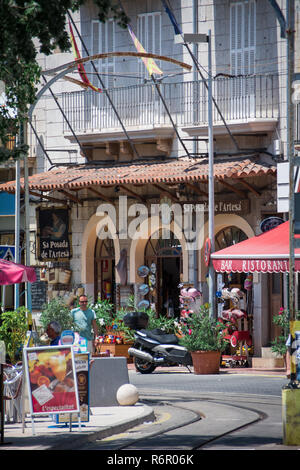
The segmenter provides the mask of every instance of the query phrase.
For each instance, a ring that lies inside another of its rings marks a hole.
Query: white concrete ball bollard
[[[118,390],[117,391],[116,397],[119,404],[124,406],[133,405],[137,402],[139,398],[139,394],[137,389],[134,385],[130,384],[125,384],[121,386],[120,386]]]

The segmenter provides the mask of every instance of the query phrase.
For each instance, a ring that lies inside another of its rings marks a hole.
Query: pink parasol
[[[2,259],[0,259],[0,285],[8,285],[15,284],[23,282],[32,282],[36,281],[36,274],[34,268],[26,266]]]

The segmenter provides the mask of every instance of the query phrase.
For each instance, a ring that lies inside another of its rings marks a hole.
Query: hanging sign
[[[263,233],[268,231],[278,226],[283,223],[284,223],[284,220],[282,218],[274,216],[275,217],[271,216],[273,217],[269,217],[263,220],[260,225],[260,228]]]
[[[31,415],[55,413],[79,413],[79,402],[74,355],[72,346],[46,346],[48,347],[28,348],[24,348],[25,369],[27,378],[30,409]]]
[[[69,259],[72,257],[70,228],[69,212],[69,208],[45,208],[39,207],[36,212],[38,229],[37,234],[37,256],[40,261],[57,261]]]

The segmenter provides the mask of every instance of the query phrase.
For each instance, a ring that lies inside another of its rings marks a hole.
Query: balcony
[[[213,80],[213,96],[226,122],[237,132],[267,132],[274,129],[279,115],[279,75],[256,75],[230,78],[226,77],[219,77]],[[172,127],[165,107],[160,99],[153,83],[108,89],[111,99],[127,131],[139,138],[145,133],[158,132],[167,134]],[[109,102],[105,93],[96,93],[92,91],[77,91],[60,94],[63,109],[74,131],[80,137],[96,135],[101,138],[105,136],[112,140],[121,134],[121,128],[120,123]],[[191,135],[207,135],[208,105],[206,84],[202,81],[192,81],[177,83],[160,83],[159,86],[166,105],[176,125]],[[224,132],[224,127],[220,114],[214,105],[213,112],[214,131],[216,135]],[[68,125],[64,121],[64,133],[67,138],[70,131]]]

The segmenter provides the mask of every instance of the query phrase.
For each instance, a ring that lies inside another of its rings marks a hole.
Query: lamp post
[[[211,39],[211,30],[209,30],[208,35],[204,34],[183,34],[175,35],[175,43],[202,43],[204,42],[208,44],[208,78],[207,82],[208,100],[208,142],[209,148],[208,155],[209,165],[208,174],[209,196],[208,204],[209,222],[209,231],[208,235],[210,240],[211,250],[210,248],[211,253],[215,251],[214,232],[214,208],[215,204],[214,199],[214,156],[213,133],[213,106],[212,83],[212,62]],[[210,316],[215,319],[216,316],[215,287],[215,273],[211,259],[208,266],[209,292]]]

